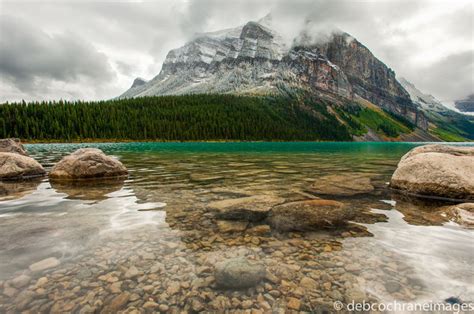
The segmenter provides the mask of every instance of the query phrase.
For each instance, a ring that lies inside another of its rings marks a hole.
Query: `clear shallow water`
[[[0,311],[69,312],[110,310],[118,295],[128,300],[120,306],[122,310],[175,311],[179,309],[217,311],[247,309],[288,311],[292,298],[300,300],[299,310],[332,309],[333,302],[351,300],[421,302],[428,300],[437,302],[452,296],[474,301],[474,232],[454,223],[435,205],[418,204],[391,194],[386,185],[401,156],[417,144],[403,143],[127,143],[123,144],[68,144],[26,145],[29,153],[48,169],[63,156],[80,147],[97,147],[119,158],[131,172],[128,180],[87,185],[51,185],[47,179],[24,183],[0,184],[0,290]],[[344,229],[304,233],[281,233],[273,231],[269,234],[257,235],[246,232],[224,233],[219,230],[213,216],[205,207],[211,201],[253,195],[276,195],[290,201],[310,199],[315,196],[310,190],[311,184],[324,176],[353,174],[370,176],[375,192],[356,197],[316,196],[339,200],[357,209],[356,222]],[[213,266],[223,258],[244,256],[262,263],[273,276],[251,290],[225,291],[214,287]],[[34,273],[28,269],[32,263],[55,256],[60,262],[58,266]],[[10,281],[22,274],[29,277],[20,284]]]

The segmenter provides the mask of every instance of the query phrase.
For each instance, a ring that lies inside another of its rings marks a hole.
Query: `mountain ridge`
[[[334,31],[323,41],[312,41],[308,30],[304,30],[294,39],[292,45],[288,45],[278,33],[271,28],[271,15],[256,22],[251,21],[241,26],[220,31],[198,34],[183,46],[172,50],[167,54],[160,73],[149,81],[136,84],[117,98],[129,98],[151,96],[198,94],[279,95],[300,93],[314,95],[342,107],[347,103],[367,101],[384,110],[407,120],[423,131],[424,139],[437,140],[441,138],[428,136],[431,123],[427,116],[432,113],[422,102],[407,91],[408,85],[398,81],[394,71],[373,55],[371,51],[350,34],[340,31]],[[435,120],[439,123],[445,119],[437,111]],[[441,108],[442,104],[437,104],[436,108]]]

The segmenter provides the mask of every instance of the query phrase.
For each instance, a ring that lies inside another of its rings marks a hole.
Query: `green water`
[[[0,183],[0,311],[63,312],[100,311],[112,304],[115,297],[126,294],[128,298],[121,310],[144,312],[145,302],[153,302],[147,311],[205,311],[218,312],[251,309],[265,311],[287,311],[293,298],[300,301],[299,310],[330,309],[335,301],[346,301],[356,297],[371,302],[389,301],[412,302],[439,301],[452,296],[461,296],[466,300],[474,300],[473,280],[474,232],[456,224],[435,204],[429,206],[417,204],[392,194],[387,184],[401,156],[419,143],[244,143],[114,143],[92,144],[48,144],[26,145],[30,155],[49,169],[65,155],[81,147],[97,147],[119,159],[129,170],[129,179],[117,182],[67,185],[50,183],[48,179],[18,183]],[[288,202],[321,197],[340,201],[358,212],[353,224],[344,229],[299,233],[273,231],[260,235],[244,231],[227,233],[218,228],[217,221],[207,207],[210,202],[254,195],[278,196]],[[222,259],[243,256],[263,264],[278,280],[266,280],[254,288],[243,290],[220,290],[214,286],[213,266]],[[310,191],[313,183],[332,175],[368,176],[375,188],[373,192],[351,197],[316,195]],[[61,262],[58,266],[38,272],[29,271],[30,264],[52,257]],[[29,278],[27,284],[15,286],[11,280],[23,274]],[[131,277],[126,273],[134,266],[139,274]],[[48,281],[39,287],[37,281],[45,276]]]

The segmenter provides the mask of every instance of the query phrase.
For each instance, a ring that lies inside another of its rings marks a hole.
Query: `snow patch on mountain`
[[[425,94],[415,87],[415,85],[404,78],[402,77],[398,80],[408,93],[409,93],[411,100],[423,109],[433,111],[440,113],[445,112],[452,109],[446,106],[438,100],[433,96],[428,94]]]

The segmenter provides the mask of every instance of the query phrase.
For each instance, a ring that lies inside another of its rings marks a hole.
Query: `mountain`
[[[474,94],[470,94],[466,99],[461,100],[457,100],[455,103],[455,107],[459,110],[463,112],[472,113],[474,113]]]
[[[415,85],[402,77],[399,81],[403,87],[408,93],[412,101],[419,106],[419,108],[425,112],[429,111],[433,111],[439,113],[448,112],[450,109],[445,106],[438,100],[434,96],[427,94],[425,94],[415,87]]]
[[[353,110],[354,104],[362,110],[376,110],[378,115],[390,115],[395,119],[402,121],[404,125],[413,125],[416,129],[405,130],[399,140],[428,140],[433,141],[441,139],[429,133],[430,122],[427,118],[428,102],[441,111],[442,107],[420,92],[414,97],[415,88],[410,85],[402,85],[396,78],[395,72],[374,56],[369,49],[352,36],[341,31],[335,31],[323,40],[311,40],[311,31],[303,30],[290,45],[272,27],[271,15],[263,19],[256,22],[251,21],[240,27],[215,32],[199,34],[183,46],[172,50],[167,54],[160,73],[150,81],[136,80],[130,89],[121,95],[118,99],[151,96],[194,94],[234,94],[255,96],[282,95],[310,95],[312,99],[317,98],[327,104],[328,111],[335,115],[341,122],[349,126],[349,119],[358,120],[349,111],[360,113],[359,109]],[[388,140],[387,135],[390,131],[382,132],[381,125],[368,123],[373,127],[363,123],[355,133],[361,133],[362,128],[366,132],[353,137],[360,140]],[[300,106],[305,107],[304,101]],[[376,125],[377,129],[371,129]]]
[[[461,114],[450,109],[444,105],[432,95],[426,94],[417,89],[414,84],[408,81],[404,78],[400,78],[400,83],[410,95],[411,100],[415,103],[428,119],[430,123],[429,128],[429,132],[442,140],[449,141],[461,141],[474,139],[474,118]]]

